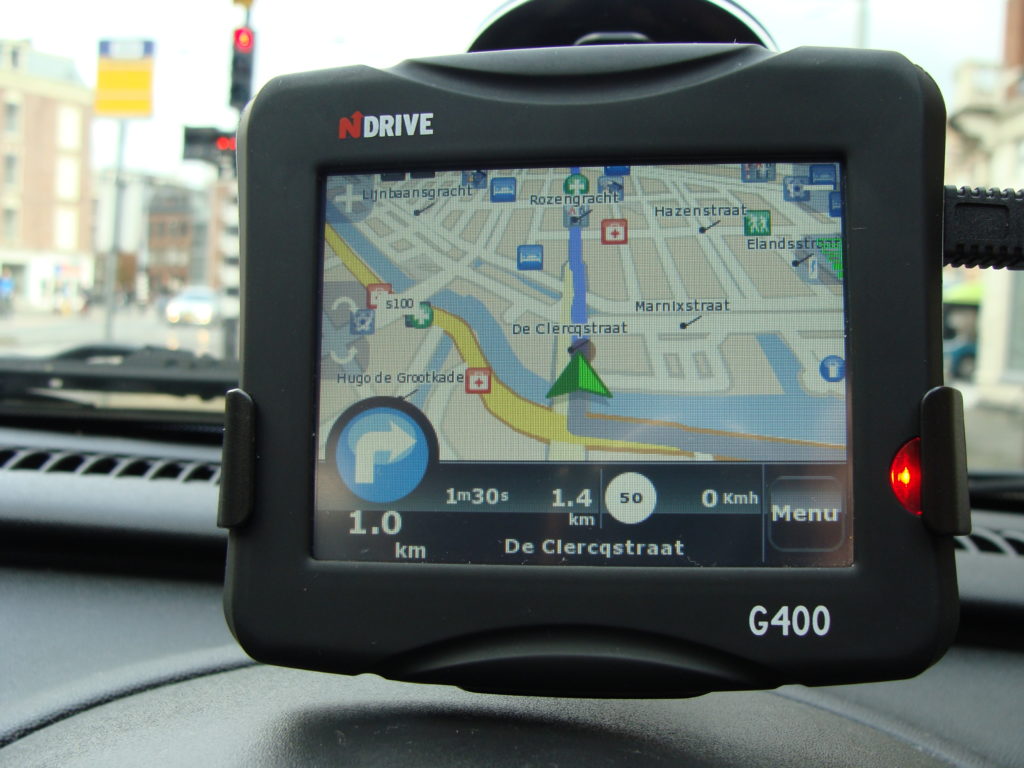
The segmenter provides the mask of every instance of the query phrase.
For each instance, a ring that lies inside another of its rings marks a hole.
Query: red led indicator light
[[[236,50],[241,53],[251,53],[254,43],[254,35],[253,30],[247,27],[242,27],[234,30],[234,45]]]
[[[236,138],[232,136],[221,136],[216,138],[216,148],[221,151],[235,151],[236,147]]]
[[[902,446],[896,454],[892,461],[890,471],[890,484],[895,495],[905,509],[915,515],[922,515],[921,500],[921,473],[920,438],[913,438]]]

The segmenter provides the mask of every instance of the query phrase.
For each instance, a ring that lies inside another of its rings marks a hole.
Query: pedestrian
[[[0,275],[0,316],[8,316],[13,312],[14,282],[10,267],[4,267]]]

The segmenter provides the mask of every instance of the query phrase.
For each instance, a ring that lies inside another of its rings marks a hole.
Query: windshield
[[[182,1],[166,14],[128,0],[105,2],[101,14],[93,4],[59,0],[22,6],[5,17],[0,39],[0,208],[0,358],[36,358],[66,352],[82,363],[129,360],[145,346],[218,362],[224,383],[237,374],[239,299],[239,213],[233,149],[239,107],[268,79],[284,73],[360,63],[383,68],[406,58],[464,52],[499,3],[462,0],[411,4],[397,1],[339,4],[314,0]],[[870,0],[750,0],[743,5],[772,35],[780,51],[803,45],[875,47],[900,51],[935,77],[950,112],[946,174],[947,184],[1019,188],[1024,185],[1024,130],[1013,117],[1020,104],[1019,72],[1024,60],[1024,29],[1006,29],[1005,0],[977,0],[966,13],[962,5]],[[1024,463],[1024,288],[1024,279],[1014,273],[948,269],[944,275],[943,346],[946,380],[964,391],[971,468],[1021,469]],[[208,380],[203,391],[175,391],[176,409],[212,408]],[[158,407],[159,386],[147,394],[91,402],[110,407]],[[39,408],[39,402],[18,401],[18,408]]]

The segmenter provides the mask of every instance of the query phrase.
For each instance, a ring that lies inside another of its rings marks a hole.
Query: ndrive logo
[[[358,110],[350,116],[339,118],[338,139],[355,138],[395,137],[415,135],[433,135],[433,129],[431,124],[434,116],[433,112],[374,115],[365,115]]]

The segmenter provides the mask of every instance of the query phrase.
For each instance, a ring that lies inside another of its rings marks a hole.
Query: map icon
[[[760,162],[762,163],[743,163],[741,166],[741,180],[746,183],[765,182],[774,181],[776,177],[776,163]]]
[[[517,185],[515,177],[495,177],[490,180],[490,201],[494,203],[507,203],[516,201],[516,195]]]
[[[434,315],[432,306],[429,302],[421,301],[413,313],[404,316],[406,327],[421,329],[428,328],[433,324]]]
[[[835,188],[837,181],[837,169],[835,164],[830,163],[828,164],[811,164],[809,170],[810,183],[813,185],[823,185],[827,184]]]
[[[783,180],[783,198],[785,202],[806,202],[810,200],[811,196],[811,191],[805,187],[809,182],[807,177],[787,176]]]
[[[377,503],[388,503],[408,495],[419,485],[425,475],[429,461],[429,444],[423,429],[409,414],[395,408],[375,407],[357,414],[341,429],[336,452],[336,465],[343,481],[354,494],[367,501]]]
[[[493,372],[490,368],[476,367],[470,367],[466,369],[465,390],[466,394],[489,394],[492,390],[492,376]]]
[[[543,246],[539,244],[525,244],[517,246],[517,268],[520,270],[532,270],[530,271],[542,270],[544,265],[543,252]]]
[[[377,309],[387,298],[393,291],[391,283],[371,283],[366,286],[366,306],[370,309]]]
[[[822,378],[826,381],[832,383],[840,381],[845,378],[845,360],[839,356],[833,355],[829,355],[822,360],[819,366],[819,372]]]
[[[842,197],[842,193],[839,191],[831,191],[828,200],[830,218],[841,217],[843,212]]]
[[[589,193],[589,180],[582,174],[578,173],[574,173],[567,176],[563,183],[563,190],[566,195],[580,195]]]
[[[749,210],[744,213],[744,236],[770,236],[772,231],[771,218],[771,210],[765,209],[763,210]]]
[[[326,186],[327,212],[330,219],[336,218],[340,222],[354,223],[363,220],[371,211],[373,205],[371,201],[374,184],[374,177],[368,174],[331,177]]]
[[[624,196],[624,186],[623,177],[601,175],[598,180],[598,192],[605,194],[613,194],[617,200],[621,201]]]
[[[601,221],[601,243],[607,245],[624,245],[628,243],[628,221],[625,219],[605,219]]]
[[[375,310],[371,309],[358,309],[350,315],[350,327],[349,332],[353,335],[367,335],[375,333]]]
[[[574,228],[572,227],[584,228],[589,227],[589,217],[592,210],[589,206],[581,205],[565,205],[563,208],[563,225],[567,228]]]

